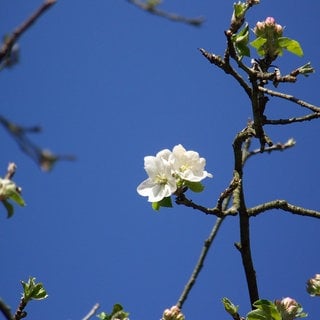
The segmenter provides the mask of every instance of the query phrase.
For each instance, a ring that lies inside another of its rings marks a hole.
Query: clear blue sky
[[[230,182],[233,167],[232,142],[235,134],[243,128],[251,115],[247,97],[232,79],[208,63],[196,49],[202,47],[217,54],[223,54],[225,40],[223,32],[229,25],[233,1],[165,1],[163,8],[189,16],[205,15],[206,23],[200,29],[170,22],[143,12],[123,0],[87,1],[60,1],[37,22],[19,41],[22,50],[20,65],[1,73],[1,114],[20,124],[29,125],[40,124],[44,130],[42,134],[34,137],[35,142],[58,153],[70,153],[77,156],[77,162],[59,162],[51,173],[42,173],[29,158],[22,154],[12,139],[1,129],[0,171],[5,173],[8,161],[15,161],[19,167],[14,180],[22,187],[27,208],[16,208],[15,216],[7,221],[4,210],[1,215],[0,242],[1,261],[0,296],[15,309],[20,298],[20,280],[25,280],[31,275],[44,283],[50,296],[45,302],[31,302],[27,309],[30,319],[81,319],[97,301],[101,304],[101,310],[109,311],[114,303],[120,302],[131,314],[131,320],[159,319],[164,309],[175,304],[197,260],[204,241],[216,219],[181,206],[153,212],[147,201],[136,193],[136,187],[146,176],[143,167],[143,157],[181,143],[188,149],[195,150],[207,159],[207,170],[214,174],[214,179],[205,181],[206,189],[202,195],[192,195],[193,201],[213,207],[220,193]],[[312,320],[320,317],[320,302],[305,293],[305,281],[316,273],[320,273],[319,241],[320,221],[304,218],[280,211],[272,211],[252,219],[252,238],[253,256],[262,298],[272,299],[290,296],[301,302]],[[245,171],[245,185],[248,207],[275,199],[286,199],[291,203],[319,210],[319,121],[296,125],[266,128],[274,142],[283,142],[292,137],[298,142],[295,148],[279,153],[259,155],[248,162]],[[188,319],[229,319],[219,300],[226,296],[239,306],[242,316],[249,312],[249,301],[240,256],[233,244],[239,240],[238,217],[233,217],[226,220],[207,259],[203,270],[183,310]],[[299,40],[306,54],[302,59],[286,53],[277,63],[284,74],[310,60],[318,72],[306,79],[300,78],[296,85],[286,84],[277,88],[315,104],[320,102],[319,79],[319,5],[318,1],[263,1],[247,15],[250,23],[272,16],[286,28],[286,35]],[[22,22],[42,1],[2,1],[0,13],[1,33],[5,34]],[[272,98],[265,113],[271,118],[305,115],[303,108]]]

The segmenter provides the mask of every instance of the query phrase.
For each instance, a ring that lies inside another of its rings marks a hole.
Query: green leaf
[[[9,218],[13,216],[14,212],[14,207],[6,200],[2,200],[2,202],[7,211],[7,218]]]
[[[236,48],[240,57],[240,58],[244,56],[250,57],[250,50],[248,46],[246,45],[244,45],[241,43],[237,44],[236,43]]]
[[[264,56],[265,54],[264,46],[267,41],[267,39],[266,38],[258,37],[256,39],[251,42],[250,41],[250,45],[256,49],[258,54],[261,56]]]
[[[239,1],[238,3],[234,3],[234,14],[237,19],[242,18],[243,18],[248,7],[246,3],[242,3]]]
[[[250,57],[250,50],[248,46],[247,47],[249,40],[249,27],[247,23],[246,23],[244,28],[237,34],[233,35],[232,38],[231,38],[240,57],[246,56]]]
[[[35,278],[30,277],[28,281],[28,282],[21,281],[21,283],[23,287],[23,297],[26,303],[31,300],[41,300],[47,298],[48,295],[47,294],[45,289],[44,288],[42,283],[37,283],[35,282]]]
[[[98,318],[102,320],[110,320],[111,319],[111,315],[110,317],[107,313],[104,312],[102,312],[96,316],[98,317]]]
[[[120,311],[124,310],[123,309],[122,305],[118,304],[115,304],[113,307],[112,314],[110,315],[113,315]]]
[[[10,199],[17,203],[17,204],[21,206],[25,206],[25,202],[23,198],[21,196],[19,192],[13,192],[10,197]]]
[[[281,320],[281,315],[276,306],[272,301],[262,299],[257,301],[252,305],[257,308],[257,309],[250,311],[247,315],[247,319],[250,320]]]
[[[298,68],[300,74],[305,75],[303,76],[308,77],[309,75],[309,73],[314,73],[315,71],[310,62],[309,62],[304,65]]]
[[[152,203],[152,207],[155,211],[159,211],[160,209],[160,207],[172,207],[172,202],[171,197],[166,197],[164,198],[158,202],[154,202]]]
[[[203,191],[204,190],[204,186],[200,183],[202,182],[197,182],[185,181],[185,184],[191,191],[196,192],[198,193]]]
[[[160,210],[160,206],[159,202],[153,202],[152,205],[152,209],[156,211],[159,211]]]
[[[239,307],[234,305],[229,299],[225,297],[225,298],[222,299],[222,302],[226,311],[232,316],[236,315],[238,313],[238,309]]]
[[[107,313],[103,312],[97,315],[97,317],[101,320],[121,320],[128,319],[129,313],[125,312],[121,304],[115,304],[113,307],[112,313],[109,316]]]
[[[248,313],[246,319],[249,320],[273,320],[272,318],[268,318],[262,310],[261,310],[255,309],[257,310],[253,310]]]
[[[303,56],[303,51],[301,47],[299,42],[295,40],[285,37],[281,37],[279,38],[278,39],[278,43],[281,48],[285,49],[294,54],[300,57]]]

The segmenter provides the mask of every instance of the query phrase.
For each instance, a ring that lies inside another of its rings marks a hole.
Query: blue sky
[[[165,1],[162,8],[189,16],[205,16],[207,22],[200,28],[170,22],[143,12],[123,0],[59,2],[49,11],[20,39],[21,61],[15,68],[3,71],[0,78],[2,115],[15,122],[26,126],[40,124],[44,133],[32,137],[36,143],[57,153],[74,154],[78,159],[74,162],[60,162],[51,173],[42,173],[31,160],[23,154],[2,128],[1,171],[5,173],[8,162],[13,161],[19,165],[15,180],[22,188],[27,207],[17,209],[14,217],[8,221],[1,213],[0,246],[2,256],[0,284],[0,296],[15,310],[20,297],[20,281],[32,276],[43,282],[50,296],[44,302],[32,302],[27,309],[31,319],[80,319],[99,301],[102,310],[109,311],[114,303],[120,302],[131,314],[131,320],[159,319],[164,309],[175,304],[180,295],[216,219],[184,207],[153,211],[147,201],[136,193],[136,186],[147,177],[143,168],[143,158],[180,143],[188,149],[198,151],[207,161],[207,169],[215,178],[205,181],[206,190],[200,195],[190,195],[193,200],[206,206],[214,206],[219,195],[231,180],[233,167],[232,142],[234,137],[246,124],[251,115],[247,97],[232,79],[209,64],[196,49],[202,47],[217,54],[223,54],[225,43],[224,31],[229,25],[233,1]],[[305,293],[305,281],[320,270],[318,243],[320,227],[319,221],[273,210],[252,219],[252,249],[261,298],[272,299],[292,296],[302,304],[312,320],[320,317],[320,302]],[[245,169],[246,205],[251,206],[275,199],[286,199],[291,203],[319,210],[319,155],[318,146],[319,122],[266,128],[274,142],[284,142],[293,136],[297,142],[295,147],[285,152],[259,155],[249,160]],[[238,217],[229,217],[224,223],[208,256],[203,270],[183,309],[187,319],[228,318],[220,301],[225,295],[240,307],[240,314],[245,315],[249,310],[249,301],[240,256],[233,244],[239,240]],[[319,70],[318,2],[288,1],[263,1],[248,13],[249,24],[271,15],[286,28],[286,36],[299,40],[306,55],[302,59],[286,53],[277,62],[284,74],[309,61]],[[12,0],[1,3],[0,17],[2,34],[9,32],[23,21],[42,2]],[[278,89],[315,104],[319,101],[319,72],[307,78],[300,78],[296,84],[281,85]],[[265,113],[272,119],[303,115],[306,111],[295,105],[272,98]]]

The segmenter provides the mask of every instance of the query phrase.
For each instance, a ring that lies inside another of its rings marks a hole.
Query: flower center
[[[162,185],[167,184],[168,180],[166,177],[166,176],[158,174],[156,177],[156,180],[157,184],[161,184]]]

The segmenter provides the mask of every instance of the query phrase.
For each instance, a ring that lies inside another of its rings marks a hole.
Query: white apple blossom
[[[207,177],[212,177],[212,175],[206,171],[204,169],[206,162],[204,158],[200,158],[198,153],[194,151],[186,151],[184,147],[180,144],[174,147],[172,151],[165,149],[157,153],[156,156],[146,156],[144,159],[144,167],[149,177],[145,180],[137,187],[137,191],[140,195],[148,197],[148,201],[153,203],[158,202],[167,197],[169,197],[177,191],[177,189],[185,185],[185,181],[194,182],[199,182]]]
[[[211,177],[213,175],[204,170],[206,164],[206,160],[204,158],[200,158],[198,153],[194,151],[188,151],[180,144],[173,148],[173,150],[169,157],[169,160],[172,165],[172,168],[175,174],[177,174],[181,179],[186,180],[192,182],[199,182],[207,177]]]
[[[149,178],[145,180],[137,187],[137,191],[140,195],[148,197],[148,202],[160,202],[163,198],[171,196],[175,192],[177,188],[176,180],[174,177],[173,178],[171,164],[167,161],[171,153],[170,151],[166,149],[159,152],[156,157],[152,156],[146,156],[144,159],[144,167],[149,177]]]

